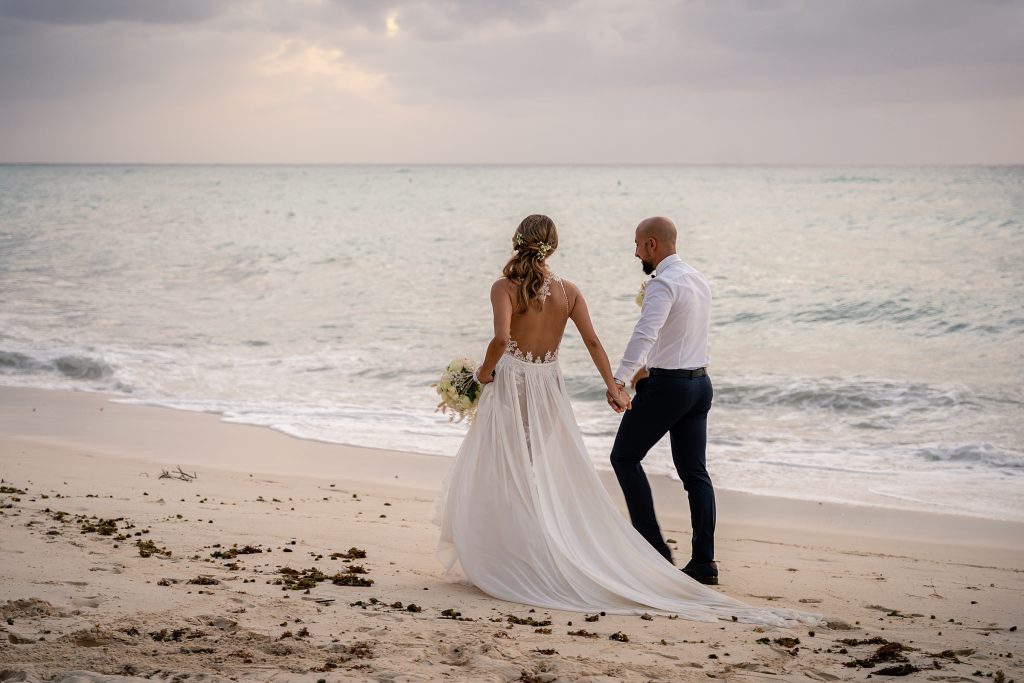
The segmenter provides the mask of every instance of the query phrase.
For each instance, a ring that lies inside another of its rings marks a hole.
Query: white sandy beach
[[[445,580],[435,557],[434,495],[451,459],[304,441],[261,427],[221,423],[219,416],[113,403],[105,395],[0,387],[0,612],[0,681],[171,680],[349,681],[492,680],[686,681],[710,678],[781,680],[862,680],[888,667],[917,667],[928,680],[1024,680],[1022,633],[1024,622],[1024,523],[773,498],[719,491],[717,545],[723,592],[749,602],[821,612],[830,622],[828,629],[764,629],[731,622],[699,623],[657,616],[652,619],[542,611],[493,599],[474,588]],[[685,562],[689,540],[685,498],[679,483],[658,478],[654,489],[663,526]],[[285,566],[301,571],[315,567],[328,577],[305,590],[279,585]],[[197,476],[193,482],[158,476],[178,467]],[[343,581],[373,580],[370,586],[334,585],[331,576]],[[138,541],[152,541],[156,553],[141,557]],[[353,548],[365,551],[365,558],[331,557]],[[606,475],[605,483],[621,504],[617,485]],[[354,564],[366,574],[345,571]]]

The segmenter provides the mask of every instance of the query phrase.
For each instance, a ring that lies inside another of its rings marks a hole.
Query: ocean
[[[437,399],[431,385],[454,355],[481,358],[491,332],[488,291],[511,251],[511,234],[525,214],[547,213],[559,227],[560,246],[549,265],[581,288],[614,365],[640,312],[633,299],[645,277],[633,252],[633,228],[646,215],[667,214],[680,228],[679,254],[709,278],[714,294],[710,374],[716,391],[709,427],[708,463],[717,487],[764,494],[1024,520],[1024,167],[895,168],[596,166],[66,166],[0,165],[0,384],[110,392],[122,401],[220,413],[226,421],[265,425],[297,437],[454,456],[467,427],[434,412]],[[604,404],[602,384],[571,324],[559,354],[576,414],[595,465],[605,467],[619,418]],[[672,474],[667,438],[647,456],[647,471]]]

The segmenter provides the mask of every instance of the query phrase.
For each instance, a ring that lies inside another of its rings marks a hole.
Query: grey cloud
[[[688,23],[699,33],[713,37],[716,42],[738,53],[752,54],[768,60],[780,60],[796,68],[841,67],[847,70],[893,69],[904,66],[1020,62],[1024,59],[1024,43],[1019,38],[1024,28],[1024,5],[1019,3],[989,2],[973,0],[902,0],[898,3],[879,0],[842,0],[831,2],[788,2],[757,12],[735,11],[735,4],[689,6],[692,11],[674,11],[677,23]]]
[[[575,3],[544,2],[537,0],[481,0],[477,2],[469,0],[440,4],[422,1],[400,4],[396,8],[402,20],[402,27],[413,39],[428,40],[447,40],[458,39],[469,33],[503,24],[518,30],[529,30],[543,23],[549,16],[555,16],[568,5]]]
[[[1013,67],[1024,67],[1024,3],[985,3],[957,1],[884,3],[871,0],[838,2],[777,2],[751,11],[740,2],[700,2],[681,4],[632,2],[628,12],[603,12],[570,3],[537,30],[481,26],[443,41],[415,39],[408,50],[381,49],[374,43],[348,50],[373,66],[393,74],[396,82],[418,97],[464,97],[484,95],[513,100],[526,95],[597,89],[663,87],[715,91],[724,89],[829,87],[845,80],[903,73],[910,77],[923,70],[950,68],[950,79],[940,85],[949,97],[978,91],[979,85],[973,78],[958,80],[965,67],[1002,65],[1004,77],[991,80],[992,94],[1012,85]],[[879,90],[874,97],[900,94]]]
[[[192,96],[190,82],[207,79],[239,57],[240,38],[189,32],[167,32],[154,25],[140,25],[127,32],[112,24],[93,26],[51,26],[0,21],[0,103],[12,104],[22,100],[33,101],[44,107],[62,103],[74,104],[81,97],[101,97],[120,98],[126,105],[141,106],[135,98],[140,89],[178,88],[177,96],[184,98]]]
[[[223,0],[0,0],[0,17],[55,24],[95,24],[113,21],[174,24],[199,22],[209,19],[222,11],[228,4]]]
[[[271,0],[262,0],[254,5],[257,9],[249,26],[256,27],[261,21],[264,27],[290,34],[299,33],[338,37],[339,32],[360,28],[377,36],[385,35],[387,17],[394,12],[399,16],[403,35],[418,41],[457,41],[471,35],[500,26],[522,29],[533,28],[575,4],[576,0],[450,0],[443,2],[427,0],[396,0],[386,3],[375,0],[333,0],[299,7]]]

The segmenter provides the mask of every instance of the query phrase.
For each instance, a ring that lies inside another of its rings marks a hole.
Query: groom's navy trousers
[[[673,461],[688,496],[692,529],[692,561],[700,563],[714,560],[714,536],[716,513],[714,491],[706,466],[707,416],[711,406],[713,391],[710,379],[707,375],[692,378],[655,375],[638,381],[631,408],[623,414],[611,454],[611,462],[625,497],[632,524],[663,556],[672,561],[672,553],[663,538],[656,518],[650,485],[640,463],[650,450],[667,432],[670,436]]]

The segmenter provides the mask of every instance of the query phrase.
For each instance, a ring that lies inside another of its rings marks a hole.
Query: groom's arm
[[[619,365],[614,375],[615,379],[627,384],[641,366],[642,367],[670,312],[673,300],[671,288],[665,281],[656,278],[649,281],[646,288],[640,318],[634,328],[633,333],[626,347]]]

